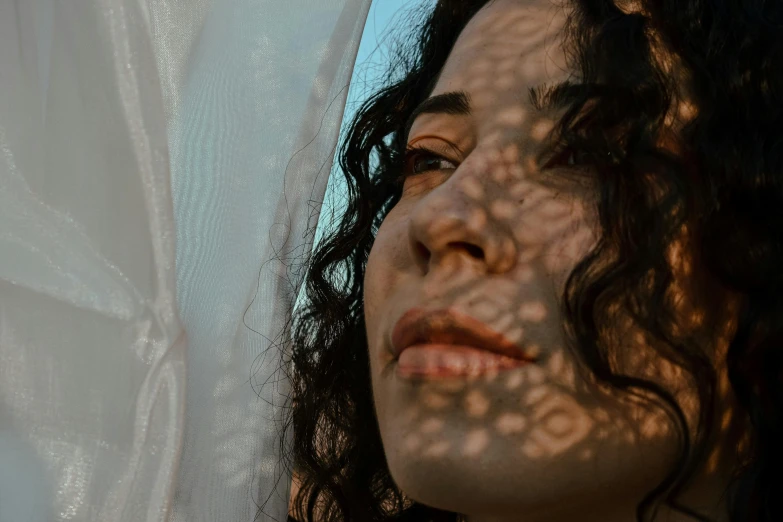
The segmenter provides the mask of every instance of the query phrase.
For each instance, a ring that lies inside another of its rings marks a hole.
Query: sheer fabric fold
[[[288,391],[281,362],[287,316],[299,288],[313,239],[304,232],[314,225],[325,190],[349,80],[370,0],[79,0],[0,0],[0,522],[55,521],[223,521],[286,520],[290,476],[279,466],[279,421]]]

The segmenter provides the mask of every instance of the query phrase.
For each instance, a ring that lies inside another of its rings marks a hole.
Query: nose
[[[413,260],[423,273],[427,273],[437,265],[445,263],[447,258],[460,257],[469,258],[472,263],[483,265],[485,272],[496,274],[508,272],[515,267],[518,257],[518,250],[509,223],[493,218],[488,209],[491,201],[478,202],[469,197],[451,179],[417,202],[411,214],[408,231],[408,247]]]

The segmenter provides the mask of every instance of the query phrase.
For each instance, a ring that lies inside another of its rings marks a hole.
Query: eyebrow
[[[588,89],[585,84],[575,84],[569,81],[564,81],[556,84],[544,84],[529,88],[528,92],[531,103],[539,111],[564,108],[576,99],[585,94]],[[436,114],[471,115],[470,95],[464,91],[453,91],[429,97],[420,103],[413,111],[406,122],[405,131],[406,138],[408,137],[414,122],[421,114]]]
[[[422,114],[440,114],[463,115],[470,115],[471,111],[470,98],[469,94],[464,91],[454,91],[433,96],[426,99],[415,108],[408,119],[405,128],[405,136],[408,136],[411,128],[415,120]]]

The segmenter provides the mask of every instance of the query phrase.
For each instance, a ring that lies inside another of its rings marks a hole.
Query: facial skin
[[[560,33],[566,14],[547,0],[496,0],[479,12],[461,34],[431,95],[464,90],[470,101],[470,115],[424,114],[416,119],[408,140],[448,158],[436,169],[406,179],[402,198],[383,222],[371,251],[365,275],[365,310],[374,399],[384,448],[393,480],[409,497],[424,504],[465,514],[471,522],[579,520],[609,522],[634,522],[637,502],[664,477],[675,460],[676,434],[664,414],[602,392],[582,378],[572,351],[566,350],[558,302],[568,274],[598,239],[598,228],[592,208],[593,187],[562,169],[541,170],[534,160],[555,115],[538,113],[529,100],[528,89],[545,83],[554,84],[568,78]],[[395,323],[410,307],[451,308],[486,323],[539,359],[535,364],[475,378],[409,381],[395,375],[390,336]],[[638,329],[617,324],[627,342],[621,362],[626,371],[657,381],[676,394],[691,422],[695,414],[688,379],[661,360]],[[732,462],[723,451],[729,443],[722,439],[716,445],[708,466],[683,500],[716,520],[726,519],[718,500]],[[672,250],[672,263],[683,282],[688,280],[689,268],[684,249]],[[725,348],[728,330],[714,339],[716,362]],[[698,319],[698,307],[685,296],[682,312]],[[663,511],[659,520],[678,521],[686,518]],[[716,418],[731,414],[727,405]]]

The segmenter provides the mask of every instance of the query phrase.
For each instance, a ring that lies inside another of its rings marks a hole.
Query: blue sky
[[[347,121],[351,119],[356,109],[377,84],[384,67],[386,54],[385,37],[392,22],[399,22],[396,15],[403,15],[405,10],[432,0],[373,0],[370,9],[358,52],[345,110],[341,135]],[[333,206],[340,207],[344,193],[342,175],[335,164],[332,170],[326,192],[321,214],[314,240],[319,242]]]
[[[373,85],[378,79],[377,74],[382,71],[385,65],[386,51],[386,37],[392,28],[399,29],[405,30],[404,24],[408,22],[404,17],[406,11],[422,5],[434,5],[434,0],[372,0],[366,23],[358,51],[354,73],[346,107],[346,116],[351,116],[353,108],[357,106],[362,101],[362,97],[367,94],[366,89],[362,88],[362,81]]]
[[[384,65],[385,49],[383,45],[385,33],[396,16],[407,8],[433,0],[372,0],[372,2],[358,52],[347,100],[341,130],[341,136],[345,128],[346,122],[350,120],[358,107],[379,79],[379,75]],[[315,245],[319,242],[335,205],[339,207],[344,202],[343,195],[345,194],[343,177],[335,163],[331,171],[314,239]],[[304,286],[303,284],[295,301],[295,308],[302,304]],[[335,221],[340,217],[335,214]]]
[[[385,54],[384,43],[384,35],[395,16],[402,14],[405,10],[427,2],[427,0],[373,0],[370,9],[357,56],[355,71],[361,74],[354,76],[354,80],[364,80],[372,84],[378,79],[376,75],[382,67]],[[364,94],[362,87],[354,88],[355,81],[352,81],[352,88],[348,98],[346,117],[353,105],[362,101],[360,97]]]
[[[379,81],[379,75],[383,70],[386,53],[384,38],[392,22],[396,22],[395,17],[402,14],[407,9],[433,0],[372,0],[372,2],[358,52],[347,100],[341,130],[341,136],[347,122],[351,119],[356,109]],[[319,242],[334,206],[340,207],[344,201],[345,194],[343,177],[335,163],[331,171],[314,239],[315,245]],[[304,284],[295,302],[296,308],[302,304]],[[335,214],[335,222],[340,218]]]
[[[411,1],[399,0],[374,0],[371,5],[357,57],[357,65],[367,60],[370,56],[371,51],[376,47],[380,39],[380,35],[388,25],[394,14],[398,12],[402,7],[410,6]]]

